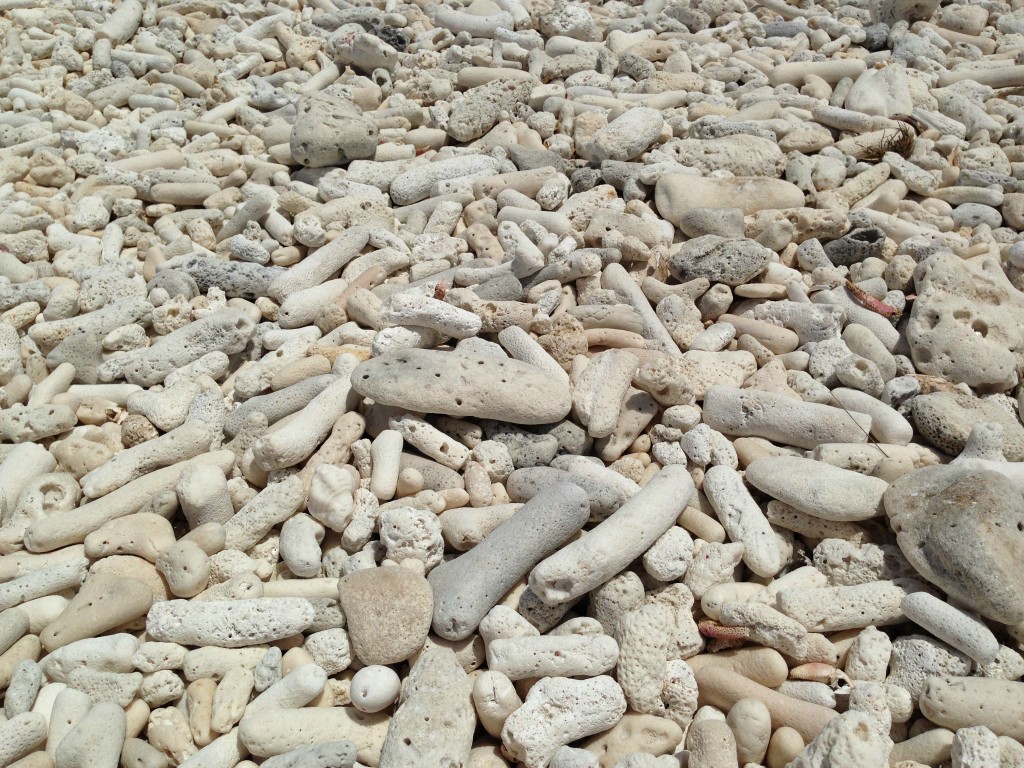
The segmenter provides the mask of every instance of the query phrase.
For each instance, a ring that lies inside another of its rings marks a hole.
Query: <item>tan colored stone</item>
[[[80,639],[95,637],[145,615],[153,603],[153,594],[147,585],[138,580],[104,573],[94,573],[87,577],[80,590],[57,619],[48,625],[40,635],[41,643],[48,652]]]
[[[366,665],[376,664],[387,665],[407,660],[423,646],[429,632],[433,611],[433,595],[429,584],[424,577],[407,568],[389,566],[356,571],[342,578],[339,584],[340,601],[355,654]]]
[[[160,551],[174,543],[175,537],[170,522],[166,519],[154,513],[142,512],[115,519],[103,525],[85,538],[85,551],[88,557],[101,558],[110,555],[137,555],[151,562],[155,562]]]
[[[137,580],[148,586],[152,593],[154,602],[159,602],[171,599],[172,595],[164,578],[153,564],[142,558],[129,555],[114,555],[97,561],[90,567],[89,574],[105,573]]]
[[[629,712],[611,729],[584,742],[583,748],[598,755],[601,768],[613,768],[617,762],[628,754],[639,752],[656,756],[671,754],[677,745],[682,741],[683,733],[679,725],[665,717]]]

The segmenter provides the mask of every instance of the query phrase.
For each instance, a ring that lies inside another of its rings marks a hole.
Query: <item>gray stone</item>
[[[601,176],[605,183],[612,185],[617,191],[622,191],[632,183],[637,181],[637,177],[644,167],[643,163],[606,159],[601,162]]]
[[[172,297],[180,292],[188,297],[187,290],[192,293],[188,282],[176,277],[171,285],[163,283],[162,273],[169,271],[191,277],[199,293],[206,294],[210,288],[217,287],[224,291],[226,297],[252,299],[267,295],[271,283],[285,272],[284,267],[267,267],[251,262],[230,261],[199,255],[187,254],[170,260],[161,265],[151,284],[167,288]],[[176,291],[171,293],[171,287]]]
[[[508,273],[491,279],[472,288],[473,292],[483,301],[519,301],[523,298],[524,290],[521,281],[510,273]]]
[[[570,471],[570,464],[563,467],[534,467],[516,470],[508,477],[507,486],[510,497],[516,501],[526,501],[533,498],[550,487],[559,483],[570,482],[580,487],[587,493],[591,512],[596,519],[603,519],[613,512],[639,490],[635,483],[595,463],[593,471]]]
[[[33,280],[26,283],[12,284],[8,277],[0,277],[0,311],[5,311],[21,303],[33,301],[45,305],[51,294],[51,289],[46,284],[39,280]]]
[[[848,266],[860,262],[869,257],[880,257],[885,244],[885,233],[874,227],[853,230],[837,240],[831,241],[824,246],[825,252],[834,265]]]
[[[539,561],[557,549],[582,528],[590,515],[590,505],[584,490],[570,483],[562,482],[545,488],[468,552],[444,563],[432,570],[428,579],[434,594],[433,628],[436,633],[449,640],[461,640],[473,633],[485,615],[517,581],[527,574]]]
[[[968,227],[973,228],[985,223],[991,228],[996,228],[1002,225],[1002,217],[998,209],[991,206],[978,203],[964,203],[956,207],[952,213],[955,228]]]
[[[683,212],[678,223],[679,227],[687,237],[696,238],[706,235],[716,235],[726,238],[742,238],[745,230],[744,212],[738,208],[707,208],[699,207],[687,210]]]
[[[864,27],[865,39],[862,45],[866,50],[873,52],[882,50],[887,47],[890,30],[888,24],[880,23],[876,23],[869,26]]]
[[[559,421],[567,415],[572,404],[567,383],[550,375],[542,369],[514,360],[466,352],[454,354],[436,350],[413,349],[390,352],[359,364],[352,373],[352,386],[359,394],[383,404],[402,407],[414,412],[490,418],[518,424],[544,424]]]
[[[378,128],[374,122],[362,116],[362,112],[356,105],[341,98],[322,92],[305,97],[297,106],[297,116],[293,126],[289,142],[292,155],[299,164],[314,168],[344,164],[352,160],[372,157],[377,147]]]
[[[686,31],[695,33],[708,28],[711,24],[711,18],[709,14],[704,11],[697,8],[693,8],[677,4],[675,5],[667,5],[664,12],[665,15],[686,27]]]
[[[575,170],[570,177],[571,186],[573,193],[578,193],[588,191],[598,185],[602,180],[602,171],[596,168],[585,167]]]
[[[98,370],[108,356],[102,346],[102,336],[88,331],[82,331],[71,334],[50,351],[46,358],[47,366],[52,369],[64,363],[71,363],[75,368],[75,382],[83,384],[94,384],[99,383]]]
[[[583,428],[571,421],[566,420],[546,430],[547,434],[554,436],[558,442],[557,455],[585,455],[590,449],[594,441]]]
[[[560,156],[550,150],[529,148],[518,145],[506,145],[505,149],[510,159],[519,170],[532,170],[547,167],[553,167],[560,173],[564,171],[564,161]]]
[[[342,740],[299,747],[283,754],[272,757],[264,761],[261,765],[265,768],[352,768],[356,761],[357,751],[355,743],[349,740]]]
[[[258,411],[266,416],[268,424],[273,424],[288,415],[302,409],[317,395],[337,379],[332,373],[307,378],[285,388],[247,399],[231,412],[226,419],[224,429],[226,436],[233,437],[242,429],[249,414]]]
[[[181,295],[190,300],[198,295],[200,291],[195,278],[186,272],[176,269],[164,269],[157,272],[151,280],[146,283],[146,290],[147,294],[156,288],[163,288],[171,298]]]
[[[549,465],[556,455],[559,447],[557,437],[549,434],[536,434],[516,426],[488,420],[482,424],[488,439],[501,443],[506,446],[515,468],[528,467],[539,467]]]
[[[431,490],[440,490],[448,488],[464,488],[464,482],[462,476],[457,472],[439,463],[416,454],[403,452],[400,462],[400,471],[409,468],[418,470],[424,479],[424,489]]]
[[[992,422],[1000,424],[1004,431],[1004,454],[1008,461],[1015,462],[1024,461],[1024,426],[1004,408],[994,401],[974,397],[965,393],[941,391],[917,396],[910,403],[910,418],[921,436],[937,448],[952,455],[959,454],[964,448],[975,424],[982,422]]]
[[[766,268],[773,254],[769,249],[752,240],[744,239],[728,239],[715,235],[706,235],[687,242],[669,258],[669,267],[673,275],[682,282],[703,277],[714,283],[722,283],[734,287],[749,282]]]
[[[905,556],[923,577],[942,589],[954,599],[995,621],[1012,625],[1024,620],[1024,570],[1019,566],[1024,547],[1024,499],[1011,481],[999,473],[936,465],[911,472],[897,479],[884,495],[884,504],[899,545]]]

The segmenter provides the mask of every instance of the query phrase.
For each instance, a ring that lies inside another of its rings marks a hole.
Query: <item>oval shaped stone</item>
[[[698,207],[713,208],[740,208],[748,216],[761,210],[795,208],[805,206],[804,194],[797,186],[784,180],[764,177],[704,178],[682,174],[667,174],[658,181],[655,191],[655,201],[658,212],[677,227],[683,215],[689,209]]]
[[[390,352],[359,364],[352,373],[352,386],[360,394],[382,404],[405,408],[414,412],[442,414],[459,417],[476,417],[520,424],[545,424],[563,420],[571,408],[571,398],[567,383],[538,368],[519,361],[465,352],[447,352],[436,350],[406,349]]]

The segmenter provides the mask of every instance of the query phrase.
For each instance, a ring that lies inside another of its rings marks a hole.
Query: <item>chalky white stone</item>
[[[147,622],[147,630],[153,639],[197,646],[209,645],[227,648],[237,648],[269,642],[301,632],[312,624],[315,612],[309,601],[301,598],[261,598],[250,600],[193,602],[178,600],[163,602],[151,609]]]
[[[565,417],[570,407],[569,392],[566,382],[553,379],[542,370],[515,360],[499,360],[492,357],[463,353],[455,354],[429,350],[401,350],[361,364],[352,372],[352,386],[357,392],[378,402],[412,411],[438,413],[459,417],[491,418],[522,424],[541,424],[555,422]]]

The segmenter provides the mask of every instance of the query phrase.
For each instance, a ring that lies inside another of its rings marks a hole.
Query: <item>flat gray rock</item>
[[[1012,625],[1024,620],[1024,570],[1020,567],[1024,552],[1024,498],[1011,481],[999,473],[964,469],[948,465],[936,465],[911,472],[897,479],[884,495],[884,505],[901,550],[921,575],[959,601],[995,621]]]
[[[705,278],[714,283],[723,283],[734,287],[748,282],[765,270],[773,255],[769,249],[752,240],[740,238],[728,239],[712,234],[690,240],[669,258],[669,269],[681,283],[697,278]]]
[[[401,407],[414,412],[493,419],[516,424],[543,424],[561,421],[570,411],[571,399],[567,383],[536,367],[514,360],[469,353],[452,353],[435,350],[410,349],[391,352],[359,364],[352,373],[352,386],[360,394],[382,404]]]

